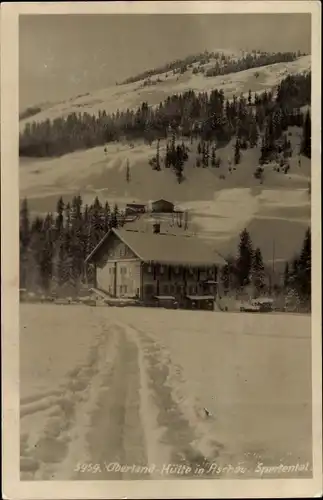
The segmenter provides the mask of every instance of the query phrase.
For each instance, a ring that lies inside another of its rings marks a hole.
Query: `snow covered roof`
[[[174,235],[159,233],[134,231],[122,229],[112,229],[103,238],[96,247],[86,259],[86,262],[97,259],[106,252],[108,240],[110,235],[114,234],[134,252],[141,261],[149,263],[155,262],[160,264],[180,266],[185,265],[198,266],[225,265],[226,261],[211,245],[196,237],[190,236]]]

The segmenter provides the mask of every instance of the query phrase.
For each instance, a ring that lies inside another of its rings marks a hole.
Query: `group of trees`
[[[293,61],[297,58],[297,54],[295,52],[275,53],[270,53],[262,52],[255,54],[249,53],[245,56],[237,60],[229,58],[227,58],[223,61],[217,61],[215,65],[209,69],[204,73],[206,77],[211,77],[243,71],[249,69],[284,62],[289,62]]]
[[[299,297],[309,303],[311,298],[311,231],[309,227],[306,232],[302,247],[300,253],[294,257],[290,262],[286,262],[284,274],[284,286],[287,291],[294,291],[297,295]]]
[[[233,167],[230,164],[229,171],[241,162],[243,150],[256,147],[261,139],[261,144],[259,160],[260,165],[254,173],[255,178],[263,180],[263,165],[272,162],[277,164],[276,170],[288,173],[289,169],[289,159],[293,154],[292,145],[287,135],[288,127],[296,127],[303,128],[302,140],[300,150],[296,152],[310,157],[311,153],[311,117],[308,109],[305,116],[299,107],[303,104],[308,104],[310,97],[310,75],[297,75],[293,77],[287,77],[278,88],[276,97],[270,92],[265,92],[260,95],[255,94],[253,99],[250,91],[248,98],[241,96],[225,103],[222,91],[214,90],[206,100],[207,104],[214,112],[203,122],[195,122],[190,130],[186,120],[187,108],[183,108],[183,116],[180,125],[175,129],[170,127],[171,141],[167,143],[166,159],[160,158],[160,144],[157,140],[156,156],[150,162],[155,170],[160,170],[163,163],[165,167],[174,166],[180,182],[183,178],[183,169],[190,156],[190,150],[183,145],[175,147],[175,136],[189,136],[193,145],[193,140],[199,141],[195,145],[196,156],[194,165],[198,167],[219,167],[222,159],[216,155],[217,146],[226,143],[235,136],[232,157]],[[182,161],[181,154],[185,149],[185,157]],[[174,161],[169,162],[168,157],[173,157]]]
[[[162,163],[166,168],[172,168],[176,176],[179,183],[183,182],[184,175],[183,177],[184,163],[188,160],[188,156],[189,148],[185,145],[183,141],[180,143],[177,142],[175,132],[173,132],[171,140],[168,141],[166,145],[166,150],[164,155],[161,155],[160,150],[160,140],[157,141],[156,154],[149,162],[153,169],[160,171]]]
[[[267,278],[260,248],[253,249],[250,233],[245,229],[241,233],[238,248],[238,252],[236,257],[227,257],[227,264],[222,268],[221,279],[225,289],[241,290],[250,285],[254,288],[255,294],[259,296],[265,288]]]
[[[226,265],[222,268],[221,275],[221,280],[226,290],[230,290],[241,291],[247,287],[252,289],[256,297],[264,293],[271,293],[274,289],[282,291],[286,295],[291,293],[297,296],[300,301],[309,305],[311,297],[311,231],[309,227],[306,232],[300,253],[289,262],[286,262],[283,280],[283,282],[277,282],[277,278],[272,275],[272,271],[265,266],[263,260],[260,248],[254,249],[250,235],[246,229],[241,232],[237,255],[236,257],[228,257]]]
[[[81,196],[75,196],[71,203],[65,203],[61,197],[58,201],[55,215],[49,213],[44,217],[38,216],[32,219],[30,213],[27,199],[23,200],[20,211],[20,287],[32,290],[52,291],[60,288],[67,284],[77,289],[81,282],[84,268],[84,260],[98,243],[107,231],[113,227],[117,228],[124,223],[124,213],[119,210],[116,204],[112,209],[107,201],[103,207],[97,197],[90,206],[84,205]]]
[[[219,146],[227,144],[235,135],[245,147],[254,147],[257,143],[259,135],[272,136],[276,140],[281,132],[286,131],[289,125],[298,124],[303,126],[300,108],[310,103],[311,95],[311,74],[287,76],[278,87],[276,95],[272,92],[250,94],[247,99],[242,95],[231,100],[225,99],[223,90],[214,90],[209,94],[205,92],[196,93],[192,90],[171,96],[154,108],[148,106],[147,102],[142,103],[136,110],[129,110],[108,114],[104,110],[95,115],[84,113],[72,113],[67,116],[40,122],[28,122],[20,135],[19,151],[21,156],[59,156],[77,150],[106,144],[113,141],[125,139],[131,141],[143,137],[150,145],[153,140],[172,137],[174,131],[178,136],[207,141],[216,141]]]
[[[182,59],[178,59],[166,64],[125,79],[120,85],[128,84],[151,78],[153,76],[165,73],[173,72],[173,74],[185,72],[193,67],[193,74],[203,72],[207,77],[227,74],[241,71],[252,68],[283,62],[291,62],[301,56],[301,52],[284,52],[270,53],[262,51],[254,51],[243,56],[238,59],[232,55],[217,51],[215,52],[210,52],[206,50],[202,53],[188,56]],[[217,61],[214,66],[205,72],[204,65],[213,60]]]
[[[86,258],[99,242],[109,229],[123,226],[125,219],[125,214],[119,210],[116,204],[112,209],[107,201],[103,206],[97,197],[91,205],[84,205],[81,196],[75,196],[71,203],[65,203],[61,197],[58,201],[55,215],[49,213],[43,217],[38,216],[32,219],[29,211],[27,199],[23,200],[20,210],[20,287],[33,291],[51,292],[58,291],[67,285],[76,291],[80,288],[84,274],[84,262]],[[245,228],[241,233],[236,257],[226,257],[227,263],[221,270],[221,280],[225,289],[239,291],[251,286],[256,296],[272,291],[271,274],[264,264],[260,248],[253,248],[252,240],[248,232]],[[286,294],[292,291],[304,302],[309,303],[311,296],[311,232],[308,227],[300,253],[286,264],[284,275],[283,289]]]

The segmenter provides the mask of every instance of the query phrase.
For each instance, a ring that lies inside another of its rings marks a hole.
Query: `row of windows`
[[[120,274],[125,275],[127,274],[127,268],[125,267],[121,267],[120,270]],[[115,267],[110,267],[109,270],[109,274],[115,274]]]
[[[207,269],[209,270],[202,269],[201,271],[200,269],[200,274],[205,276],[212,275],[213,277],[213,269]],[[171,268],[171,269],[174,274],[180,274],[182,270],[177,266],[175,266]],[[189,268],[191,269],[187,269],[188,274],[194,276],[198,271],[198,269],[194,268]],[[160,274],[164,274],[166,270],[166,266],[161,266],[157,268]],[[151,265],[149,265],[147,269],[149,273],[153,273],[155,268]]]
[[[119,292],[120,296],[122,294],[127,294],[128,290],[128,289],[127,285],[120,285],[119,288]],[[108,290],[110,295],[113,293],[113,287],[111,286],[110,285]],[[137,289],[137,293],[139,296],[139,289]]]
[[[108,255],[110,258],[119,257],[125,257],[128,255],[127,248],[125,247],[121,247],[120,246],[119,251],[111,249],[108,253]]]
[[[164,285],[160,287],[160,291],[158,292],[165,295],[175,293],[182,294],[184,291],[184,286],[182,285]],[[155,292],[156,289],[155,289],[154,285],[146,285],[145,288],[147,294],[151,294]],[[187,293],[189,294],[193,294],[197,293],[198,289],[196,286],[191,286],[187,287]]]

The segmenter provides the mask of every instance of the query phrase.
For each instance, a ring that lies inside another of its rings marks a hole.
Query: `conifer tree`
[[[160,141],[158,138],[157,142],[156,151],[156,170],[160,171],[161,170],[160,161]]]
[[[298,263],[298,277],[299,287],[301,294],[305,299],[309,299],[311,295],[311,232],[310,228],[308,228],[305,235]]]
[[[257,247],[253,255],[252,262],[252,271],[251,269],[252,277],[252,281],[255,288],[257,294],[259,294],[264,287],[265,281],[265,273],[263,261],[261,252],[259,248]]]
[[[241,159],[240,146],[240,142],[238,138],[236,140],[234,151],[234,161],[235,165],[239,164]]]
[[[309,111],[307,111],[303,127],[303,133],[301,147],[301,153],[305,156],[309,158],[311,158],[311,116]]]
[[[215,147],[212,147],[211,158],[211,163],[212,167],[215,167],[216,166],[216,162]]]
[[[22,202],[20,210],[19,232],[20,246],[20,287],[25,288],[27,284],[29,253],[29,246],[31,237],[30,230],[30,224],[28,203],[26,197]]]
[[[238,283],[241,288],[249,284],[250,284],[250,276],[252,268],[253,260],[253,253],[252,242],[248,232],[245,228],[240,234],[240,240],[238,250],[238,256],[236,264],[237,274]]]
[[[287,262],[285,263],[284,274],[284,286],[285,290],[288,290],[290,283],[290,276],[289,263]]]
[[[251,106],[252,102],[252,97],[251,90],[249,90],[248,97],[248,105]]]

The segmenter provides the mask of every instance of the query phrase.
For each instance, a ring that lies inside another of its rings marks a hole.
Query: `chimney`
[[[159,222],[155,222],[153,225],[153,233],[155,234],[159,234],[160,232],[160,224]]]

